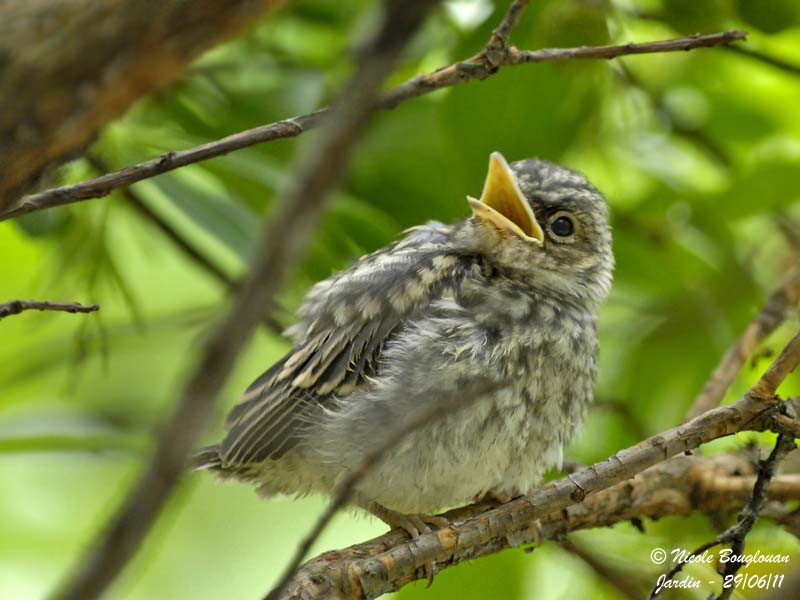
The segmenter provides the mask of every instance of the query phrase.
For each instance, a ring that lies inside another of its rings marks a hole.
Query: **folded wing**
[[[315,285],[309,293],[299,313],[301,320],[287,332],[296,343],[291,351],[252,383],[228,418],[229,431],[220,448],[220,458],[223,466],[238,466],[278,457],[295,445],[305,426],[320,406],[335,407],[332,399],[372,385],[375,378],[380,376],[381,351],[405,323],[424,313],[433,301],[446,295],[454,295],[464,277],[474,265],[474,259],[449,253],[448,228],[437,222],[410,230],[401,241],[362,258],[348,269]]]

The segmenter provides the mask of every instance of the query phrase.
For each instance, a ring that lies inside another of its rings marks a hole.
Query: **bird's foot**
[[[403,529],[413,541],[423,534],[448,527],[452,524],[447,518],[435,515],[419,514],[405,514],[397,512],[375,503],[369,503],[365,509],[388,525],[393,529]],[[428,583],[427,588],[432,585],[435,573],[435,562],[431,560],[426,562],[424,569]]]
[[[409,535],[411,539],[416,539],[421,535],[439,529],[451,526],[451,522],[447,518],[435,515],[419,514],[404,514],[387,508],[381,505],[375,503],[371,503],[364,508],[388,525],[394,529],[402,529]]]
[[[485,502],[494,504],[495,506],[499,506],[507,503],[511,501],[514,497],[508,495],[502,494],[497,494],[490,492],[475,497],[474,499],[475,503],[481,503]]]

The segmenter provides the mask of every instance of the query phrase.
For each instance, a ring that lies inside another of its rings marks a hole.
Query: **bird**
[[[449,225],[434,221],[408,229],[398,241],[364,256],[342,271],[312,286],[298,312],[298,321],[286,331],[293,347],[247,388],[226,419],[227,433],[220,443],[200,449],[194,456],[193,467],[255,484],[261,496],[329,494],[394,432],[447,402],[442,418],[421,421],[358,479],[349,502],[414,537],[448,523],[436,513],[481,499],[504,501],[530,492],[549,468],[560,468],[564,448],[580,428],[592,399],[598,367],[597,310],[610,291],[614,264],[608,206],[603,196],[580,172],[535,157],[508,163],[500,152],[492,152],[480,199],[468,196],[469,217]]]

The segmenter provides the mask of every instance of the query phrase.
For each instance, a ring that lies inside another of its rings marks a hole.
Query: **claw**
[[[541,520],[537,518],[531,524],[531,528],[533,529],[533,533],[535,542],[534,542],[537,547],[542,543],[543,536],[543,532],[541,522]]]

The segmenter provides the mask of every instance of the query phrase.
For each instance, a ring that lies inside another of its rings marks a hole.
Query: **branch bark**
[[[480,53],[465,60],[445,67],[431,73],[415,77],[384,93],[379,103],[379,108],[390,109],[401,103],[437,90],[473,81],[486,79],[503,67],[530,63],[578,59],[609,59],[632,54],[675,52],[725,44],[746,38],[746,32],[731,30],[719,33],[646,43],[574,48],[558,48],[529,51],[499,44],[500,37],[495,33]],[[320,125],[331,110],[327,109],[246,130],[191,149],[167,152],[154,159],[72,185],[58,187],[22,198],[16,206],[0,214],[0,222],[39,210],[105,196],[113,190],[175,169],[260,143],[297,136]],[[526,2],[515,2],[510,12],[517,20]],[[496,31],[506,36],[510,33],[509,25],[517,21],[504,21]]]
[[[55,597],[61,600],[91,600],[100,596],[135,553],[183,473],[188,454],[195,446],[209,419],[213,404],[253,329],[291,265],[295,264],[316,226],[326,197],[339,181],[353,147],[363,132],[374,109],[382,82],[392,69],[406,43],[418,29],[435,0],[387,0],[379,29],[362,52],[355,73],[337,98],[331,116],[315,144],[297,160],[289,185],[278,198],[276,215],[264,227],[250,275],[235,297],[233,307],[207,340],[194,374],[188,382],[177,406],[159,438],[155,455],[114,516],[79,561],[77,570]]]
[[[269,8],[277,6],[279,0],[226,0],[222,2],[167,0],[144,5],[138,0],[34,0],[27,2],[5,2],[0,5],[0,185],[0,210],[5,210],[50,167],[60,163],[82,151],[105,123],[117,117],[142,95],[163,87],[178,78],[186,65],[208,47],[231,35]]]
[[[13,315],[19,314],[27,310],[52,311],[75,313],[89,313],[97,311],[101,308],[97,304],[85,305],[75,302],[28,301],[20,300],[14,300],[0,304],[0,319]]]

